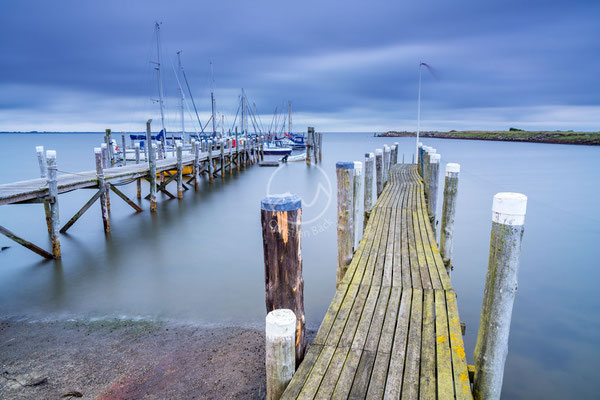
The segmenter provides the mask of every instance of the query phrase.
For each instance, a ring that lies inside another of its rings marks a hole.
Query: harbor
[[[593,249],[600,239],[598,206],[600,163],[600,101],[597,81],[599,4],[559,1],[547,6],[521,2],[461,0],[458,4],[434,0],[426,3],[222,2],[31,2],[6,3],[0,28],[3,39],[0,112],[0,399],[161,400],[165,399],[298,400],[353,399],[455,400],[596,399],[600,390],[595,368],[600,358],[600,299],[595,282],[600,278]]]

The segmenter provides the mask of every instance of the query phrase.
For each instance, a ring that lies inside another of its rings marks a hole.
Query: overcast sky
[[[292,101],[294,130],[304,130],[308,124],[322,131],[353,131],[414,130],[416,126],[418,67],[420,60],[429,63],[440,73],[437,80],[424,70],[422,97],[422,129],[506,129],[512,126],[529,129],[600,130],[600,1],[503,0],[340,1],[164,1],[8,1],[3,1],[0,17],[0,131],[15,130],[98,131],[108,128],[116,130],[142,130],[148,117],[158,122],[157,83],[151,60],[156,60],[154,21],[161,21],[162,55],[168,129],[178,129],[178,85],[175,79],[176,51],[183,50],[182,59],[203,123],[210,114],[210,64],[212,59],[218,112],[225,114],[227,127],[232,125],[242,87],[256,107],[263,124],[269,126],[275,108]]]

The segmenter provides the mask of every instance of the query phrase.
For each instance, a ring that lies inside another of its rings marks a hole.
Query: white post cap
[[[272,338],[291,337],[289,336],[295,337],[296,317],[293,311],[288,309],[277,309],[268,313],[266,317],[266,334],[267,338]]]
[[[418,147],[423,147],[423,143],[422,142],[418,142]]]
[[[57,155],[55,150],[47,150],[46,153],[46,158],[49,159],[56,159],[56,155]]]
[[[506,225],[523,225],[525,220],[527,202],[527,198],[524,194],[508,192],[502,192],[494,195],[492,209],[493,213],[492,217],[492,221],[498,223]]]
[[[362,162],[358,161],[354,161],[354,167],[355,175],[361,175],[362,169]]]
[[[102,149],[99,147],[95,147],[94,149],[94,153],[97,154],[101,153]]]
[[[446,164],[445,172],[446,176],[448,176],[453,173],[459,173],[460,171],[460,164],[456,163],[450,163]]]
[[[383,154],[383,150],[381,149],[376,149],[375,154],[377,155],[381,155]]]
[[[44,151],[44,146],[36,146],[36,152],[38,152],[39,153]]]
[[[137,141],[134,145],[135,148],[140,148],[140,143],[138,142]]]
[[[384,144],[383,148],[385,152],[389,152],[390,150],[390,149],[388,145]]]
[[[430,163],[438,164],[440,162],[441,156],[440,154],[434,153],[430,155]]]
[[[370,152],[369,154],[369,158],[374,158],[375,156],[373,152]]]

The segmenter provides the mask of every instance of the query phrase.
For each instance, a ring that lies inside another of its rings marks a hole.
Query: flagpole
[[[421,67],[423,64],[422,61],[419,65],[419,74],[418,95],[418,107],[417,126],[416,139],[415,150],[416,148],[415,155],[415,163],[417,159],[418,161],[418,147],[420,131],[420,117],[421,89]]]

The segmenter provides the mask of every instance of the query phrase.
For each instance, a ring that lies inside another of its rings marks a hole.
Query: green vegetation
[[[535,142],[544,143],[580,144],[585,145],[600,145],[600,132],[575,132],[571,130],[567,131],[527,131],[515,128],[510,128],[509,131],[457,131],[441,132],[435,131],[421,132],[421,137],[427,137],[457,139],[504,141]],[[415,132],[400,132],[390,131],[377,136],[390,137],[406,137],[415,136]]]

